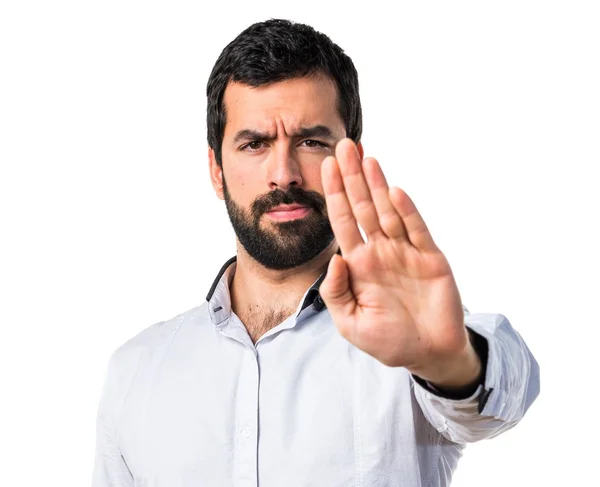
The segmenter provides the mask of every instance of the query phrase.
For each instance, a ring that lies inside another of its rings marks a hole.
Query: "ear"
[[[208,150],[209,168],[211,182],[216,194],[219,199],[224,200],[223,186],[222,179],[222,169],[217,163],[214,151],[210,146]]]
[[[357,145],[357,149],[359,153],[361,161],[364,159],[364,151],[361,140],[359,141]]]

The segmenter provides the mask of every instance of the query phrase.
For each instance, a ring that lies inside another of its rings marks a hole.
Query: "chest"
[[[258,339],[288,318],[296,309],[290,308],[267,308],[263,307],[259,309],[250,309],[239,315],[239,318],[245,327],[253,343],[257,343]]]
[[[290,330],[257,347],[257,353],[238,343],[217,341],[199,346],[197,353],[168,355],[158,370],[132,384],[120,421],[122,453],[139,485],[168,486],[299,486],[397,485],[376,483],[392,474],[404,479],[414,478],[417,486],[419,454],[417,445],[429,442],[433,450],[439,441],[432,430],[421,438],[414,422],[423,420],[411,395],[409,376],[402,370],[378,365],[355,349],[334,330],[314,328]]]

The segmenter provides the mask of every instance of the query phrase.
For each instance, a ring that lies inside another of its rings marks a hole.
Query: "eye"
[[[253,141],[241,147],[242,152],[243,151],[247,150],[245,149],[250,149],[249,152],[255,152],[261,149],[261,144],[264,142],[260,141]]]
[[[307,147],[312,148],[324,147],[328,147],[327,144],[321,142],[316,140],[314,140],[309,139],[302,142],[305,143]]]

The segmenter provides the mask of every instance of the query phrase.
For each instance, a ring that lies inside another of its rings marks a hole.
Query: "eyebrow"
[[[327,127],[323,125],[316,125],[311,127],[304,127],[291,135],[292,138],[298,138],[317,137],[332,140],[336,139],[331,130]],[[250,129],[244,129],[237,132],[233,140],[234,143],[244,140],[256,140],[273,141],[277,137],[271,134]]]

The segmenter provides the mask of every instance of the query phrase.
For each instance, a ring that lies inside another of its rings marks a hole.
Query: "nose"
[[[290,186],[294,185],[298,187],[302,185],[302,178],[299,165],[290,152],[290,148],[288,144],[277,144],[276,148],[272,153],[272,159],[269,164],[268,169],[268,185],[271,190],[279,189],[286,192]]]

